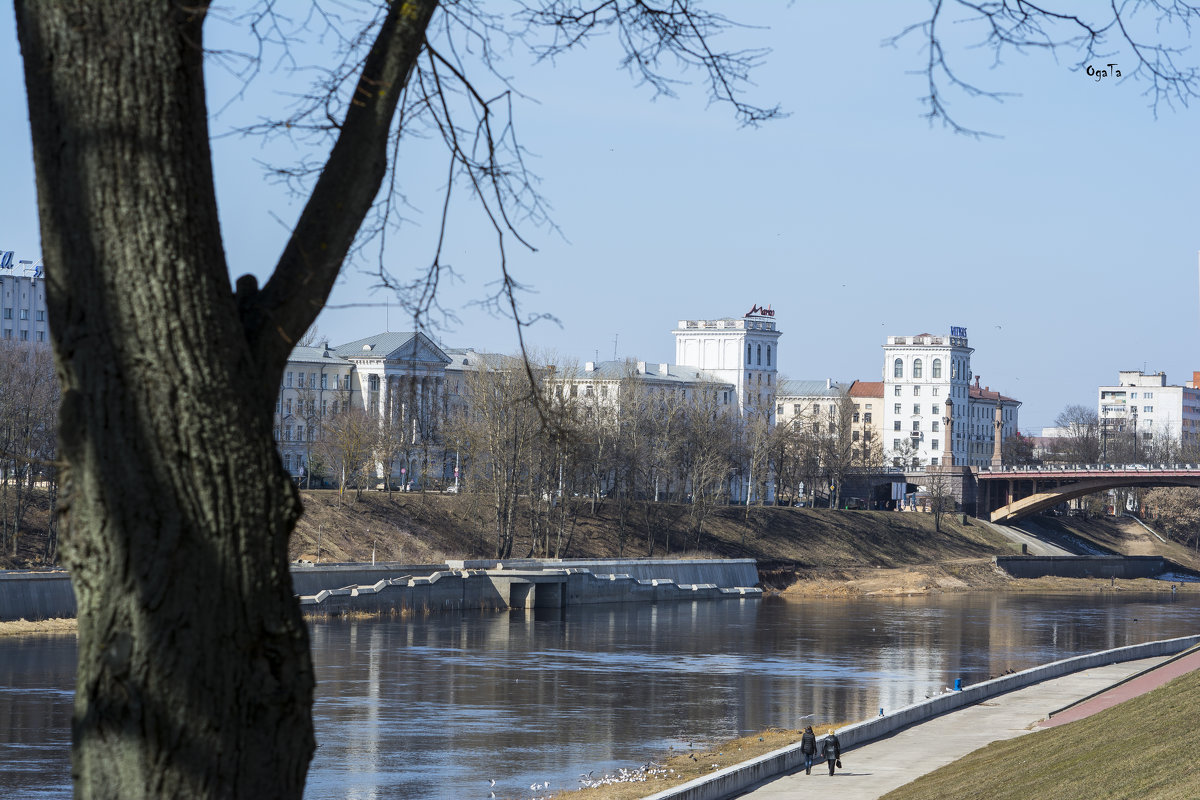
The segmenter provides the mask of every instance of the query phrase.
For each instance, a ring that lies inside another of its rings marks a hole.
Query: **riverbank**
[[[76,635],[78,626],[76,619],[57,619],[0,621],[0,636],[51,635]]]
[[[701,748],[690,748],[684,751],[670,751],[642,765],[600,774],[592,772],[580,776],[582,788],[568,791],[555,791],[552,795],[560,800],[636,800],[797,743],[801,740],[803,730],[771,728],[767,730]],[[840,726],[836,724],[813,725],[814,732],[818,737]]]
[[[857,596],[897,596],[976,591],[995,591],[1029,593],[1091,593],[1122,592],[1141,593],[1200,592],[1200,583],[1178,583],[1148,578],[1130,579],[1066,578],[1061,577],[1015,578],[995,565],[993,559],[952,559],[944,562],[889,569],[856,567],[827,570],[805,570],[792,573],[793,579],[778,591],[784,597]]]

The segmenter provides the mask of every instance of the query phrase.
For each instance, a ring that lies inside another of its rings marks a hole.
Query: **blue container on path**
[[[962,683],[961,679],[955,679],[954,684],[954,691],[962,691]]]

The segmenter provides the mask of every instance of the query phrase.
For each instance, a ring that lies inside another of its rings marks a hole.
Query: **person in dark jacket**
[[[807,726],[802,736],[801,745],[801,750],[805,760],[805,764],[806,774],[811,774],[811,768],[817,753],[816,738],[811,726]]]
[[[834,775],[836,762],[840,759],[840,741],[834,732],[830,731],[825,738],[822,745],[822,753],[827,762],[830,776]]]

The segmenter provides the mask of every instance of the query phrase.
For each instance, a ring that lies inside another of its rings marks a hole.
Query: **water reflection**
[[[549,782],[553,790],[575,787],[580,772],[632,765],[661,750],[723,738],[775,725],[794,727],[806,720],[849,722],[912,702],[962,679],[965,684],[1074,654],[1195,632],[1200,597],[1090,595],[1085,596],[961,595],[871,600],[823,599],[787,602],[776,599],[582,608],[559,612],[446,615],[424,619],[320,623],[311,628],[318,683],[315,713],[319,748],[311,769],[306,798],[488,798],[491,777],[498,796],[530,797],[529,784]],[[32,639],[0,643],[0,795],[69,797],[67,755],[74,640]]]

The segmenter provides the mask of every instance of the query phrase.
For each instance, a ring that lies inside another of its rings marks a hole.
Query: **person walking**
[[[805,762],[806,775],[810,775],[812,766],[817,752],[816,739],[815,735],[811,726],[807,726],[802,736],[801,745],[801,749]]]
[[[835,765],[840,767],[840,742],[835,732],[830,731],[826,736],[823,742],[822,749],[822,753],[827,762],[830,776],[833,776],[835,772]]]

